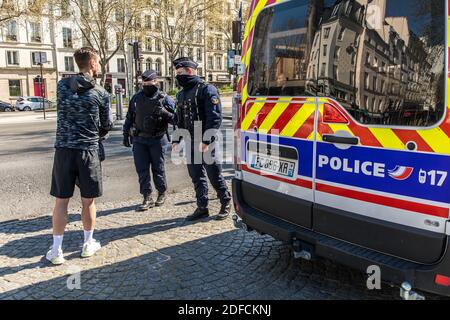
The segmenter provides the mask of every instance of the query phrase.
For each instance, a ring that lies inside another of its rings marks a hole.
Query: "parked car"
[[[43,109],[42,101],[42,97],[32,96],[28,96],[24,97],[21,97],[17,100],[16,105],[16,109],[20,111],[24,111],[41,110]],[[48,99],[44,98],[44,100],[45,108],[48,109],[52,107],[54,103]]]
[[[10,112],[15,110],[14,106],[11,103],[0,101],[0,112]]]

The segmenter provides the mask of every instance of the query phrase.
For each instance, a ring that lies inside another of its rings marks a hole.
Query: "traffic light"
[[[134,42],[133,45],[133,55],[135,60],[139,60],[142,59],[141,48],[141,46],[139,42]]]

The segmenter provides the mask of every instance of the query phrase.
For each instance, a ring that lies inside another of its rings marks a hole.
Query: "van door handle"
[[[359,143],[359,139],[356,137],[346,137],[331,135],[323,135],[323,141],[331,143],[345,144],[350,145],[358,145]]]

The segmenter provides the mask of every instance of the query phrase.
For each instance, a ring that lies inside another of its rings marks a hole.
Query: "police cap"
[[[175,69],[186,67],[197,69],[198,65],[198,64],[188,57],[180,57],[182,58],[175,59],[173,62]]]
[[[145,81],[149,81],[157,79],[157,72],[155,70],[149,69],[150,70],[146,70],[142,75],[142,79],[145,83]]]

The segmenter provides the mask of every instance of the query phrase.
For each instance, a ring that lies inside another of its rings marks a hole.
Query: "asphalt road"
[[[8,220],[49,213],[52,209],[54,199],[49,195],[51,180],[56,124],[56,112],[48,112],[44,121],[42,112],[13,112],[0,114],[0,221]],[[105,144],[107,158],[103,163],[103,177],[104,195],[99,202],[103,203],[136,200],[140,197],[138,184],[131,150],[122,146],[122,125],[118,124],[111,133]],[[169,192],[176,192],[192,185],[184,165],[174,165],[170,159],[170,151],[166,155],[166,167]],[[224,116],[231,116],[230,98],[224,97]],[[79,201],[72,201],[70,209],[76,211],[79,207]],[[230,128],[230,120],[224,119],[223,128]],[[74,198],[79,198],[79,193],[76,187]]]

